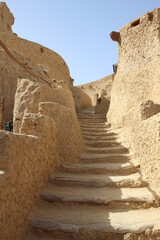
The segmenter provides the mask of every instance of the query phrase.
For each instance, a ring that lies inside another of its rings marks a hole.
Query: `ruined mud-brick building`
[[[160,9],[155,9],[151,12],[148,12],[143,16],[133,21],[120,30],[119,37],[119,54],[118,71],[116,75],[112,90],[112,96],[111,103],[108,115],[108,121],[111,122],[113,127],[125,129],[125,136],[127,140],[127,144],[132,148],[136,157],[141,160],[141,169],[148,179],[150,183],[157,192],[157,187],[160,180],[160,166],[159,162],[160,156],[159,133],[160,107],[160,72],[159,68],[160,62]]]
[[[64,60],[58,54],[43,46],[38,44],[21,38],[12,32],[12,26],[14,22],[14,17],[4,2],[0,2],[0,98],[6,97],[6,121],[13,121],[14,126],[13,133],[2,131],[0,133],[0,183],[1,189],[0,206],[0,228],[3,232],[0,238],[5,240],[10,239],[22,239],[29,218],[29,214],[39,193],[39,191],[51,172],[56,168],[63,165],[63,162],[68,161],[72,162],[77,161],[83,149],[83,143],[82,136],[76,115],[74,102],[71,90],[71,79],[68,67]]]
[[[160,56],[160,9],[156,9],[129,23],[117,33],[113,32],[110,36],[119,44],[119,54],[118,71],[116,75],[111,75],[100,80],[78,87],[74,87],[67,64],[57,53],[39,44],[21,38],[12,32],[14,17],[4,2],[0,2],[0,98],[5,97],[6,101],[6,121],[13,121],[13,133],[0,129],[0,218],[1,240],[70,240],[74,239],[83,240],[104,240],[160,240],[160,192],[159,188],[160,176],[160,94],[160,72],[159,68]]]

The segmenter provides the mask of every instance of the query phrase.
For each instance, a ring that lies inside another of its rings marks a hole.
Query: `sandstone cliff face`
[[[160,9],[155,9],[152,13],[148,13],[136,20],[128,24],[120,30],[120,36],[121,40],[119,44],[119,54],[118,71],[116,75],[112,90],[111,104],[110,109],[108,115],[108,120],[116,127],[122,126],[122,119],[123,115],[127,113],[131,108],[135,106],[142,100],[152,100],[156,103],[160,103],[160,97],[159,93],[160,87],[160,73],[159,69],[160,59],[160,37],[159,39],[160,32],[159,28],[160,22]]]

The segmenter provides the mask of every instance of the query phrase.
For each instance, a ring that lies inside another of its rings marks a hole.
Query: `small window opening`
[[[41,54],[42,53],[44,53],[44,48],[42,46],[40,49]]]
[[[148,12],[147,14],[148,18],[149,21],[153,21],[153,13],[152,12]]]
[[[100,104],[101,102],[101,98],[98,98],[97,100],[97,104]]]
[[[3,14],[1,14],[2,22],[3,20]]]
[[[135,26],[139,25],[140,21],[140,19],[139,19],[135,20],[135,21],[131,23],[131,27],[135,27]]]

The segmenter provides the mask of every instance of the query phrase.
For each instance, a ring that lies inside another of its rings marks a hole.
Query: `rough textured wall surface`
[[[14,34],[13,35],[11,27],[14,23],[14,18],[12,14],[9,10],[5,3],[1,2],[0,5],[0,39],[17,59],[21,63],[25,65],[32,73],[35,73],[39,76],[51,81],[55,79],[57,81],[63,80],[67,87],[70,89],[72,85],[72,81],[70,77],[69,69],[63,58],[53,51],[39,44],[20,38]],[[14,97],[18,78],[26,78],[33,79],[33,77],[26,72],[21,66],[17,65],[13,59],[10,59],[8,55],[3,51],[0,45],[0,67],[1,71],[0,80],[0,97],[6,97],[7,99],[6,117],[6,121],[12,121],[13,114]]]
[[[63,80],[65,81],[68,88],[70,88],[71,82],[69,69],[62,57],[55,52],[37,43],[26,40],[16,36],[14,34],[10,34],[0,33],[0,38],[6,45],[11,51],[16,51],[22,53],[25,57],[30,58],[33,62],[46,66],[49,70],[49,78],[50,80],[54,79],[59,80]]]
[[[159,195],[160,195],[159,183],[160,179],[160,162],[159,164],[160,156],[160,113],[155,113],[159,111],[159,105],[158,107],[155,105],[150,108],[148,102],[152,101],[143,101],[136,106],[131,109],[123,118],[122,125],[124,126],[121,130],[121,134],[125,140],[125,145],[130,148],[131,151],[135,160],[140,162],[142,176],[148,181],[151,188],[153,190]]]
[[[0,67],[1,71],[0,78],[0,97],[6,97],[6,121],[11,121],[13,120],[13,116],[14,100],[17,84],[17,80],[20,78],[27,78],[39,81],[39,79],[36,79],[31,76],[21,67],[9,58],[4,51],[5,50],[0,50]],[[22,63],[28,67],[34,74],[40,75],[46,79],[47,80],[49,79],[48,76],[49,69],[48,69],[42,65],[34,63],[30,59],[25,57],[23,54],[13,51],[14,56],[16,56],[20,61]]]
[[[59,143],[58,144],[59,153],[61,160],[62,164],[68,161],[77,161],[80,155],[83,150],[83,140],[80,128],[76,114],[75,109],[73,97],[71,92],[69,89],[65,88],[60,85],[51,87],[45,84],[41,83],[34,82],[27,79],[23,79],[18,82],[16,95],[15,97],[14,120],[14,132],[19,133],[26,133],[26,129],[24,132],[24,126],[23,122],[27,113],[37,114],[39,113],[47,116],[55,120],[57,124],[58,134],[57,138]]]
[[[18,82],[18,86],[15,98],[15,108],[14,112],[16,129],[18,133],[9,133],[4,131],[0,131],[0,178],[1,194],[0,202],[2,209],[0,225],[1,231],[1,240],[22,240],[22,237],[28,226],[29,220],[29,215],[36,201],[39,196],[39,192],[41,188],[55,168],[61,168],[66,163],[79,161],[80,156],[84,149],[83,140],[78,121],[75,111],[73,98],[70,91],[60,85],[49,86],[32,80],[23,79]],[[11,222],[8,227],[7,222]]]
[[[92,101],[92,105],[95,106],[96,106],[97,102],[97,98],[102,96],[103,95],[107,95],[109,98],[111,94],[112,85],[114,80],[114,74],[112,74],[108,76],[96,81],[81,85],[79,87],[91,97]]]
[[[57,125],[58,132],[57,139],[57,147],[61,165],[63,166],[65,164],[71,162],[78,162],[80,158],[81,153],[84,151],[83,144],[83,139],[80,128],[75,111],[65,106],[56,103],[50,102],[46,102],[44,103],[40,103],[39,107],[39,111],[41,114],[49,116],[52,119],[54,119]]]
[[[124,137],[127,147],[131,150],[135,160],[139,160],[142,174],[148,179],[151,189],[156,191],[160,194],[159,188],[160,174],[160,125],[160,93],[160,68],[159,70],[160,62],[160,9],[154,9],[154,10],[133,21],[120,30],[119,47],[119,55],[118,70],[112,87],[110,108],[107,116],[108,120],[112,125],[112,128],[119,128],[119,129]]]
[[[127,113],[130,109],[138,104],[142,100],[152,100],[156,103],[160,103],[160,72],[159,68],[160,62],[160,9],[156,9],[152,12],[146,14],[138,19],[133,21],[120,30],[119,54],[118,71],[115,77],[112,89],[111,103],[110,108],[108,114],[108,120],[116,127],[120,127],[122,122],[123,115]]]
[[[71,81],[68,67],[62,58],[56,53],[38,44],[19,38],[11,33],[11,26],[15,20],[4,3],[3,13],[0,17],[4,26],[0,26],[0,39],[9,49],[15,57],[33,73],[50,82],[50,84],[44,83],[38,78],[32,77],[12,59],[0,48],[0,96],[7,97],[7,116],[6,120],[11,121],[12,117],[13,105],[14,107],[14,133],[9,133],[4,131],[0,131],[0,179],[1,195],[0,199],[1,211],[0,218],[1,240],[22,240],[25,232],[28,226],[30,213],[38,197],[41,188],[47,180],[50,174],[56,169],[61,167],[68,162],[79,161],[79,157],[84,149],[83,140],[75,110],[74,100],[71,91],[69,90]],[[6,30],[6,21],[9,25]],[[14,95],[15,97],[15,107],[14,104]],[[0,12],[2,10],[0,4]]]
[[[72,90],[75,103],[76,111],[79,112],[83,109],[92,107],[92,101],[90,96],[84,91],[81,88],[77,87],[73,87]]]
[[[28,225],[30,212],[31,211],[36,200],[39,196],[39,193],[41,188],[51,172],[60,163],[56,153],[56,136],[57,130],[55,121],[45,116],[36,116],[31,118],[30,119],[30,136],[10,133],[4,131],[0,131],[0,166],[1,172],[0,179],[1,199],[0,197],[1,213],[1,219],[0,223],[1,235],[1,240],[22,240],[23,235]],[[31,129],[36,128],[35,132],[40,136],[33,136]]]
[[[110,102],[110,98],[106,95],[103,96],[102,95],[99,99],[98,97],[97,103],[95,109],[95,113],[98,114],[107,114],[107,113],[109,109]]]
[[[74,102],[71,91],[66,88],[64,88],[60,85],[57,87],[53,85],[51,87],[46,84],[37,82],[36,81],[32,81],[28,79],[20,79],[18,82],[17,86],[17,90],[15,99],[14,116],[14,132],[19,133],[21,124],[24,114],[28,112],[31,113],[38,113],[39,103],[44,101],[49,102],[55,102],[65,106],[72,109],[74,112],[75,110]]]
[[[5,2],[0,2],[0,32],[11,33],[12,33],[12,28],[11,28],[14,23],[14,17],[7,6]]]

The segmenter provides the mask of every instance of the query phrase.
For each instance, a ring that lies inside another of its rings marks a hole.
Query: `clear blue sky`
[[[75,85],[77,85],[99,79],[112,73],[112,64],[118,62],[118,50],[117,43],[111,41],[109,35],[112,30],[118,31],[128,22],[159,6],[160,8],[160,0],[77,0],[5,0],[8,6],[15,17],[15,23],[13,29],[20,37],[37,42],[57,52],[63,57],[70,69],[71,77],[75,79]]]

